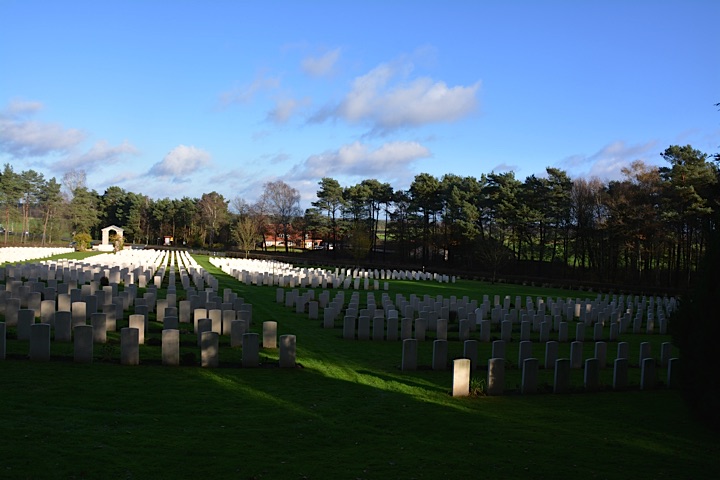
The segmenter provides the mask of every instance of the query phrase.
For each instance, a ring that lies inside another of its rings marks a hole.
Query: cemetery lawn
[[[0,363],[0,478],[37,479],[147,479],[176,478],[301,479],[628,478],[718,478],[720,447],[717,436],[692,419],[678,391],[665,388],[640,392],[638,360],[630,360],[630,388],[623,393],[610,390],[612,367],[602,371],[602,392],[584,393],[581,370],[572,373],[573,393],[521,395],[516,391],[521,377],[516,367],[508,368],[505,396],[451,397],[452,373],[431,371],[432,342],[424,342],[419,349],[419,371],[400,371],[401,342],[343,341],[340,319],[334,329],[322,329],[322,320],[311,320],[275,302],[275,287],[243,286],[208,263],[206,257],[195,258],[220,281],[219,290],[230,287],[253,306],[253,332],[260,332],[262,320],[278,321],[278,334],[297,335],[297,369],[277,369],[278,351],[261,349],[261,368],[240,368],[241,348],[230,348],[228,338],[221,339],[220,369],[204,369],[198,366],[162,367],[160,346],[141,346],[141,366],[119,365],[117,334],[109,334],[108,346],[96,346],[93,365],[74,364],[71,345],[54,345],[50,363],[27,361],[27,342],[16,341],[8,328],[7,359]],[[483,294],[596,297],[592,294],[507,285],[491,285],[467,281],[445,284],[391,281],[390,293],[470,296],[481,300]],[[630,359],[637,359],[640,341],[650,341],[655,357],[668,337],[655,334],[620,337],[630,343]],[[450,358],[461,357],[461,345],[450,333]],[[542,391],[552,384],[551,374],[541,369],[539,381]],[[182,334],[183,352],[192,352],[192,334]],[[482,360],[473,385],[481,386],[487,362]],[[507,359],[517,358],[517,342],[508,343]],[[489,359],[490,345],[481,344],[479,359]],[[160,324],[152,322],[149,338],[159,337]],[[608,343],[608,360],[614,359],[616,343]],[[560,356],[568,357],[569,345],[561,345]],[[586,342],[585,357],[590,358],[592,342]],[[545,351],[536,346],[533,355],[541,358]],[[663,380],[664,369],[658,368],[658,379]]]

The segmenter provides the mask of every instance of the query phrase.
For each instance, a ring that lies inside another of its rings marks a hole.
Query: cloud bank
[[[100,140],[93,145],[87,152],[79,155],[71,155],[61,161],[55,162],[50,166],[54,171],[61,172],[72,170],[83,170],[90,172],[105,166],[119,163],[126,155],[137,155],[139,152],[133,145],[126,141],[119,145],[115,146],[111,146],[104,140]]]
[[[86,137],[85,133],[77,129],[68,129],[58,124],[33,121],[28,119],[27,117],[41,110],[44,105],[40,102],[22,101],[16,100],[9,103],[7,107],[0,113],[0,152],[7,153],[16,158],[40,157],[52,154],[68,152],[82,142]]]

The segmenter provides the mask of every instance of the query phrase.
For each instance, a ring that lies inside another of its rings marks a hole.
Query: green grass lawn
[[[197,259],[220,280],[220,289],[231,288],[253,305],[253,331],[260,332],[262,320],[278,321],[278,334],[296,334],[298,369],[276,368],[277,350],[261,350],[261,368],[240,368],[241,349],[229,347],[229,339],[221,338],[220,369],[204,369],[198,366],[162,367],[160,346],[142,346],[140,366],[120,366],[118,334],[110,334],[108,346],[96,346],[93,365],[72,363],[72,345],[53,344],[51,362],[41,363],[26,360],[28,345],[13,338],[13,329],[8,329],[7,359],[0,363],[0,478],[37,479],[144,479],[173,478],[311,479],[620,478],[718,478],[718,437],[691,419],[679,392],[665,389],[639,391],[638,351],[640,341],[650,341],[655,356],[666,336],[628,335],[620,338],[631,343],[630,389],[623,392],[610,391],[612,368],[602,371],[603,391],[585,394],[582,387],[582,371],[573,371],[573,394],[518,395],[519,369],[510,365],[504,397],[450,397],[452,373],[431,371],[432,341],[421,343],[418,372],[400,372],[401,342],[343,341],[340,320],[334,329],[322,329],[322,320],[311,320],[275,302],[275,288],[243,286],[212,267],[204,256]],[[483,294],[559,296],[579,297],[575,292],[461,281],[452,285],[423,282],[391,282],[391,300],[395,293],[468,296],[481,300]],[[481,343],[477,379],[483,379],[491,345]],[[181,335],[182,352],[197,352],[192,332]],[[461,345],[450,336],[450,358],[461,356]],[[552,385],[552,372],[540,370],[540,383]],[[150,339],[160,337],[161,325],[151,321]],[[517,341],[507,346],[507,359],[517,358]],[[608,364],[615,358],[616,343],[608,344]],[[545,350],[537,343],[532,354],[542,359]],[[592,356],[592,342],[585,342],[585,358]],[[561,346],[560,356],[568,355],[569,345]]]

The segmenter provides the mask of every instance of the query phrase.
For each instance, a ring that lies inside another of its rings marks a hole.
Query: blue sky
[[[637,159],[662,166],[661,152],[671,144],[690,145],[709,154],[720,150],[720,113],[713,103],[720,102],[720,42],[717,35],[720,2],[706,1],[362,1],[70,1],[0,0],[0,163],[9,163],[18,171],[32,168],[59,181],[68,170],[85,170],[88,186],[102,194],[111,185],[156,198],[198,197],[209,191],[254,202],[265,182],[281,179],[300,191],[305,208],[313,200],[321,177],[329,175],[346,187],[372,177],[405,190],[417,173],[471,175],[512,170],[521,181],[552,166],[565,169],[573,177],[621,178],[620,168]]]

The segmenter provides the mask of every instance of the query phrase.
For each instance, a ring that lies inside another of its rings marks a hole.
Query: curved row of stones
[[[0,249],[0,264],[8,262],[22,262],[30,260],[35,260],[57,255],[70,253],[75,250],[71,248],[30,247],[4,247]]]
[[[225,273],[247,285],[277,286],[283,288],[324,288],[364,290],[380,290],[381,282],[383,290],[389,291],[389,284],[386,280],[399,280],[432,281],[442,283],[455,283],[456,277],[450,275],[411,270],[346,269],[337,267],[332,270],[317,268],[303,268],[272,260],[260,260],[219,257],[211,257],[210,262]]]
[[[50,360],[51,342],[73,342],[75,362],[92,362],[94,344],[106,344],[107,334],[126,324],[120,331],[120,363],[132,366],[139,363],[139,345],[144,344],[148,331],[148,315],[154,312],[158,322],[162,324],[162,364],[177,366],[180,362],[180,325],[196,332],[202,367],[219,366],[219,339],[221,335],[230,336],[232,347],[242,347],[242,367],[259,366],[260,335],[249,331],[252,320],[252,306],[229,289],[224,289],[222,298],[218,294],[218,282],[186,253],[148,250],[124,250],[114,254],[97,255],[83,262],[70,260],[46,261],[0,267],[0,282],[6,287],[0,291],[0,312],[4,313],[5,322],[0,322],[0,359],[5,359],[7,327],[15,328],[18,340],[29,342],[29,359],[39,361]],[[290,368],[296,365],[295,335],[282,335],[280,339],[280,366]],[[262,348],[277,349],[277,322],[263,322]],[[159,289],[167,281],[165,298],[158,298]],[[20,262],[27,258],[5,256],[11,261]],[[109,285],[100,285],[104,276]],[[146,290],[141,298],[138,289]]]

